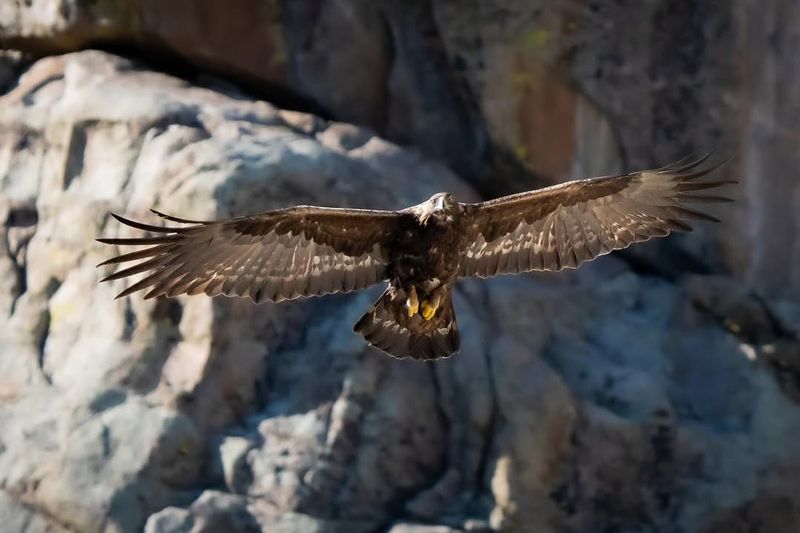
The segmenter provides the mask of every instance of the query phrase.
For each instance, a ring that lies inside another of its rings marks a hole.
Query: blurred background
[[[445,533],[459,531],[566,532],[792,532],[800,530],[800,180],[800,6],[796,1],[588,0],[129,0],[1,0],[0,5],[0,473],[0,531]],[[452,191],[462,200],[488,198],[585,176],[637,170],[708,152],[729,163],[715,176],[740,182],[726,192],[737,202],[714,209],[723,222],[604,257],[576,271],[461,282],[455,301],[462,337],[461,354],[433,364],[394,360],[365,345],[350,329],[379,291],[263,306],[226,298],[113,299],[127,281],[98,285],[97,263],[116,253],[93,239],[131,234],[108,216],[110,210],[155,223],[149,207],[190,219],[222,218],[301,203],[397,209],[422,201],[436,191]]]

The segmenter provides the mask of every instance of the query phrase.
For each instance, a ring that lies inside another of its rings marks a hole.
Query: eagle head
[[[451,217],[459,213],[461,209],[459,202],[455,199],[454,194],[443,192],[432,196],[428,201],[430,213],[437,218]]]
[[[442,192],[434,195],[426,201],[408,209],[408,211],[414,213],[420,222],[425,225],[432,221],[445,222],[453,222],[464,210],[464,206],[458,202],[451,193]]]

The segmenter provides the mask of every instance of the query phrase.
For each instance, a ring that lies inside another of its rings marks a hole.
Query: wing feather
[[[166,220],[186,225],[181,227],[156,226],[113,215],[120,223],[138,230],[157,233],[156,237],[149,236],[97,239],[103,243],[120,246],[149,245],[144,249],[119,255],[98,265],[134,263],[102,279],[108,282],[144,272],[144,277],[120,293],[118,298],[149,288],[145,298],[204,293],[210,295],[248,296],[255,301],[288,299],[361,289],[386,278],[389,262],[389,249],[394,233],[406,214],[396,212],[299,206],[250,216],[218,221],[191,221],[154,212]]]
[[[684,160],[660,169],[606,177],[573,181],[547,188],[465,206],[470,219],[468,243],[461,266],[461,275],[482,277],[533,270],[557,270],[576,267],[601,255],[627,247],[634,243],[668,235],[673,231],[691,231],[690,220],[718,222],[717,218],[686,204],[726,202],[730,199],[703,192],[736,182],[727,180],[700,181],[719,166],[701,166],[708,156],[693,163]]]

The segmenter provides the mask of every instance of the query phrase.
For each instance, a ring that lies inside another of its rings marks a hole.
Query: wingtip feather
[[[710,195],[704,195],[686,194],[682,193],[677,195],[677,198],[682,201],[689,202],[721,203],[731,203],[735,201],[734,199],[722,196]]]
[[[161,226],[157,226],[140,222],[127,218],[115,213],[110,212],[110,215],[119,222],[130,227],[141,230],[162,233],[179,233],[185,230],[184,228],[180,228]]]
[[[698,158],[695,158],[691,155],[683,157],[677,161],[658,170],[661,172],[673,174],[685,174],[701,165],[709,159],[713,155],[713,151],[711,151]]]
[[[179,223],[186,224],[205,224],[210,223],[207,221],[202,221],[186,219],[181,218],[161,212],[153,208],[149,208],[151,212],[163,219]]]

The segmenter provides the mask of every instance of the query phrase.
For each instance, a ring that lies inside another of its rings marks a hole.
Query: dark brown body
[[[425,217],[415,213],[403,223],[402,228],[396,236],[390,259],[389,276],[390,283],[408,292],[413,284],[421,299],[443,285],[448,285],[456,280],[460,269],[466,235],[464,220],[459,213],[438,216],[434,214]]]

